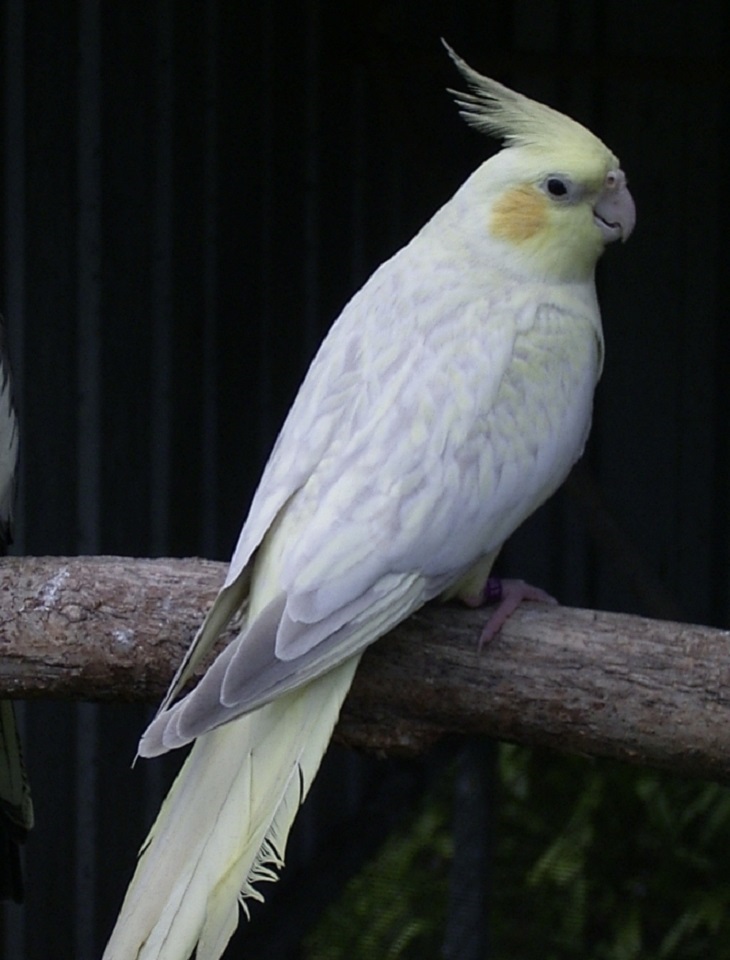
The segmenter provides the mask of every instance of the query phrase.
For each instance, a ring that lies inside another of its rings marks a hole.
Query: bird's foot
[[[491,614],[481,633],[478,646],[480,651],[484,645],[492,641],[505,623],[524,600],[555,605],[558,601],[545,591],[531,585],[520,579],[503,579],[489,576],[482,591],[475,595],[467,596],[462,595],[461,598],[466,605],[474,608],[496,603],[496,608]]]

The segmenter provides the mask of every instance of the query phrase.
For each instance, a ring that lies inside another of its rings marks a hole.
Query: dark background
[[[638,206],[638,228],[628,247],[610,250],[598,271],[608,355],[582,476],[531,521],[507,549],[503,564],[569,603],[728,625],[728,605],[728,154],[728,7],[723,2],[547,0],[225,2],[6,0],[2,8],[2,170],[0,299],[8,330],[22,430],[22,457],[15,553],[199,556],[227,559],[277,429],[319,341],[343,305],[377,264],[401,246],[494,147],[463,124],[444,88],[460,83],[438,40],[442,35],[476,68],[577,117],[597,132],[621,158]],[[26,850],[29,892],[25,908],[6,907],[0,936],[7,958],[97,957],[143,837],[160,800],[170,764],[128,765],[147,714],[137,707],[31,703],[21,711],[39,824]],[[379,788],[401,807],[426,773],[420,767],[404,788],[400,768],[338,756],[324,774],[292,856],[304,865],[317,851],[344,781],[349,785],[346,815],[355,817]],[[289,956],[260,946],[250,956]]]

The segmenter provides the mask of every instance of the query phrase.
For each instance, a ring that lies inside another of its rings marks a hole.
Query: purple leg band
[[[488,604],[500,602],[503,598],[503,593],[502,580],[497,577],[489,577],[486,582],[483,593],[483,603]]]

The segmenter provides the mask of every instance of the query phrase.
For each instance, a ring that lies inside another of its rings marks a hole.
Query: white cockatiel
[[[593,134],[572,120],[477,74],[449,50],[472,92],[458,97],[464,115],[475,127],[504,139],[507,147],[484,163],[406,247],[381,266],[344,309],[310,367],[261,479],[223,587],[138,750],[145,758],[196,741],[150,832],[104,959],[186,960],[197,947],[196,960],[218,959],[238,922],[239,896],[261,898],[253,883],[275,878],[296,812],[312,783],[363,650],[428,600],[448,594],[475,603],[481,595],[492,563],[507,536],[559,486],[584,448],[603,357],[603,339],[593,271],[606,242],[629,237],[635,212],[618,159]],[[243,628],[186,697],[175,699],[223,629],[235,615],[243,615]],[[494,615],[498,625],[516,604],[510,595]]]

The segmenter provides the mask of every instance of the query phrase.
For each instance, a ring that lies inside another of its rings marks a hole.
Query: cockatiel
[[[4,700],[0,702],[0,899],[11,899],[20,902],[24,899],[19,847],[33,825],[33,809],[12,702]],[[5,555],[8,546],[12,541],[12,520],[18,451],[18,434],[17,419],[13,403],[9,366],[1,317],[0,319],[0,555]]]
[[[196,741],[151,830],[106,951],[104,960],[185,960],[195,948],[197,960],[219,959],[238,921],[239,898],[262,898],[254,883],[276,878],[294,816],[311,785],[363,650],[428,600],[446,595],[477,603],[498,550],[517,526],[557,489],[582,451],[589,431],[593,394],[603,363],[603,338],[594,282],[595,264],[607,243],[630,236],[635,209],[617,157],[580,124],[473,71],[449,50],[472,92],[456,96],[467,122],[506,141],[506,148],[483,163],[410,243],[380,267],[343,310],[314,359],[273,450],[237,544],[226,580],[176,676],[157,716],[142,737],[138,753],[147,758]],[[175,700],[226,624],[240,614],[244,625],[189,694]],[[499,625],[516,602],[508,595],[491,620]]]

